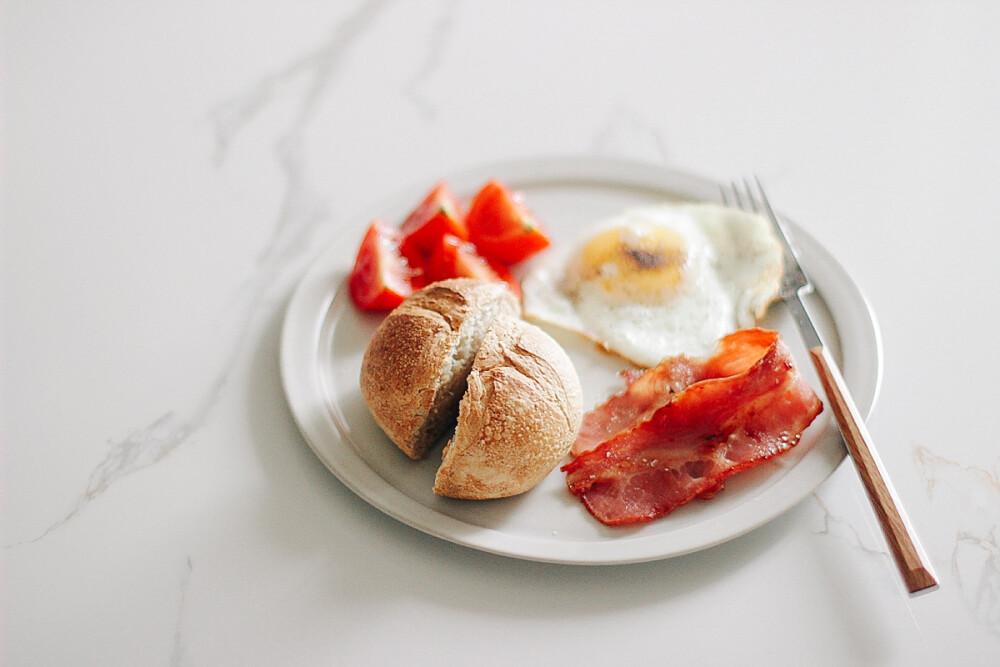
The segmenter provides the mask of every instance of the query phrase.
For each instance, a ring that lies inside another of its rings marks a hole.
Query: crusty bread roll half
[[[460,278],[438,282],[414,293],[383,320],[370,341],[362,363],[360,388],[376,422],[395,444],[412,459],[425,458],[429,448],[455,423],[459,402],[466,388],[466,380],[487,330],[499,315],[518,317],[520,304],[502,284]]]
[[[566,456],[580,427],[583,413],[582,390],[575,368],[563,349],[548,335],[536,326],[501,314],[483,339],[467,382],[468,388],[461,402],[456,432],[446,448],[435,480],[434,491],[437,495],[468,499],[500,498],[519,494],[535,486]]]

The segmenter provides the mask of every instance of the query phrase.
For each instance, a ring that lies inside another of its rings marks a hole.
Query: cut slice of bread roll
[[[581,425],[583,410],[581,385],[573,364],[558,343],[536,326],[502,314],[497,317],[483,339],[467,382],[468,388],[461,402],[455,435],[444,450],[442,463],[435,478],[434,492],[439,495],[467,499],[499,498],[519,494],[535,486],[567,455]]]
[[[466,381],[484,337],[494,320],[501,315],[516,317],[520,314],[520,304],[502,284],[460,278],[438,282],[416,292],[384,319],[370,341],[363,360],[360,379],[361,391],[378,425],[400,449],[413,459],[424,458],[433,444],[455,423],[459,402],[466,389]]]

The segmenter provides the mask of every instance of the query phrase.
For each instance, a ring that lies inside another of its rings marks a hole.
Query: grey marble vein
[[[820,508],[823,514],[823,526],[816,534],[836,537],[865,553],[873,554],[886,555],[888,551],[866,545],[857,529],[849,522],[833,514],[823,500],[815,492],[811,495]]]
[[[941,515],[941,523],[954,529],[950,558],[951,573],[973,617],[996,635],[1000,635],[1000,475],[996,471],[965,465],[938,455],[926,447],[916,447],[915,459],[933,509]]]
[[[229,352],[207,388],[203,390],[194,408],[185,414],[169,411],[123,439],[112,441],[104,458],[91,473],[86,487],[67,513],[44,529],[37,537],[13,544],[8,547],[33,543],[45,538],[71,521],[91,502],[102,495],[117,481],[162,460],[205,425],[224,393],[230,377],[246,346],[252,323],[264,300],[267,290],[284,268],[308,248],[308,241],[317,225],[328,217],[322,192],[310,185],[301,153],[302,138],[319,102],[328,94],[346,55],[385,5],[385,0],[370,0],[336,25],[323,43],[278,71],[265,77],[245,91],[220,105],[212,114],[216,145],[215,163],[221,168],[232,145],[275,96],[275,91],[291,80],[304,76],[308,83],[297,102],[297,112],[287,126],[279,130],[273,145],[273,157],[284,177],[284,194],[268,241],[259,255],[255,272],[244,284],[237,299],[238,328]]]
[[[450,0],[445,6],[427,36],[427,44],[426,55],[412,77],[403,86],[404,93],[410,98],[426,120],[434,120],[437,116],[439,110],[421,91],[422,84],[438,69],[441,60],[441,56],[446,45],[453,25],[455,12],[458,6],[458,0]]]
[[[186,560],[186,566],[182,575],[179,587],[179,599],[178,608],[174,631],[173,644],[170,657],[170,664],[177,667],[183,663],[184,651],[183,630],[188,593],[194,568],[192,560],[189,556]]]
[[[237,135],[261,112],[283,87],[302,76],[308,80],[307,90],[300,101],[297,116],[290,125],[283,139],[295,135],[299,135],[315,110],[317,101],[322,98],[345,54],[365,31],[388,0],[369,0],[360,5],[357,11],[335,26],[328,39],[316,48],[305,53],[286,66],[265,76],[255,85],[217,107],[212,116],[216,131],[216,163],[220,164],[225,161],[230,147]]]
[[[594,140],[593,149],[599,154],[626,156],[633,159],[643,159],[656,163],[665,164],[670,160],[666,142],[659,132],[657,127],[641,118],[635,110],[625,106],[616,108],[608,119],[598,131]]]

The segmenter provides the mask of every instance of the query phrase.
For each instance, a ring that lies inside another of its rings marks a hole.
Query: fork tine
[[[776,224],[781,225],[780,221],[775,214],[764,189],[760,181],[759,177],[755,176],[754,178],[759,196],[766,209],[767,214],[774,219]]]
[[[748,210],[756,210],[756,208],[749,190],[746,186],[746,180],[744,179],[742,188],[738,181],[731,181],[728,186],[731,197],[727,196],[725,189],[723,191],[723,197],[726,204],[732,207],[747,211]]]
[[[775,213],[759,178],[760,177],[754,176],[758,196],[762,203],[762,209],[760,213],[769,217],[778,230],[781,239],[791,255],[797,259],[800,253],[795,241],[789,234],[785,225]],[[811,291],[813,287],[811,283],[805,286],[807,290]]]
[[[746,206],[744,200],[745,194],[741,189],[737,181],[731,181],[727,184],[720,184],[720,189],[722,201],[725,205],[734,208],[746,210]]]
[[[730,183],[730,187],[733,195],[734,204],[733,202],[734,207],[742,209],[742,199],[737,183],[734,181]]]
[[[719,186],[721,198],[722,203],[727,206],[732,206],[733,204],[730,200],[730,195],[727,191],[725,184],[720,184]]]
[[[746,194],[750,204],[750,207],[754,213],[759,213],[761,212],[758,206],[758,199],[756,193],[755,195],[748,180],[744,177],[743,182],[743,189]],[[758,182],[758,190],[759,188],[759,180]]]
[[[745,209],[745,205],[743,199],[743,195],[737,182],[734,181],[730,183],[732,189],[734,197],[736,207],[741,209]]]

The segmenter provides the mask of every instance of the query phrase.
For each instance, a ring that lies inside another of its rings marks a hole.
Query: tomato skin
[[[363,238],[348,280],[350,297],[359,309],[371,311],[391,311],[416,290],[436,281],[456,277],[466,277],[505,283],[514,295],[520,299],[522,289],[508,268],[551,244],[537,218],[521,201],[519,195],[495,179],[488,182],[473,198],[468,215],[464,214],[461,202],[445,181],[439,181],[397,229],[379,218],[371,223]]]
[[[446,182],[442,181],[435,185],[425,198],[409,215],[400,228],[403,237],[400,246],[402,255],[415,265],[425,262],[444,234],[450,234],[463,240],[468,240],[469,236],[464,220],[462,204]]]
[[[399,252],[399,245],[402,239],[402,233],[381,220],[374,220],[364,235],[353,267],[349,277],[349,291],[354,304],[361,310],[384,311],[393,309],[412,293],[414,288],[411,282],[414,272]]]
[[[449,234],[440,237],[439,242],[432,252],[426,266],[426,274],[429,281],[435,281],[455,277],[466,277],[495,282],[503,282],[516,297],[520,298],[521,292],[519,284],[506,267],[490,261],[481,255],[474,244]]]
[[[549,246],[551,242],[539,221],[518,196],[497,179],[492,179],[473,198],[465,221],[470,239],[484,256],[508,266],[524,260]]]

